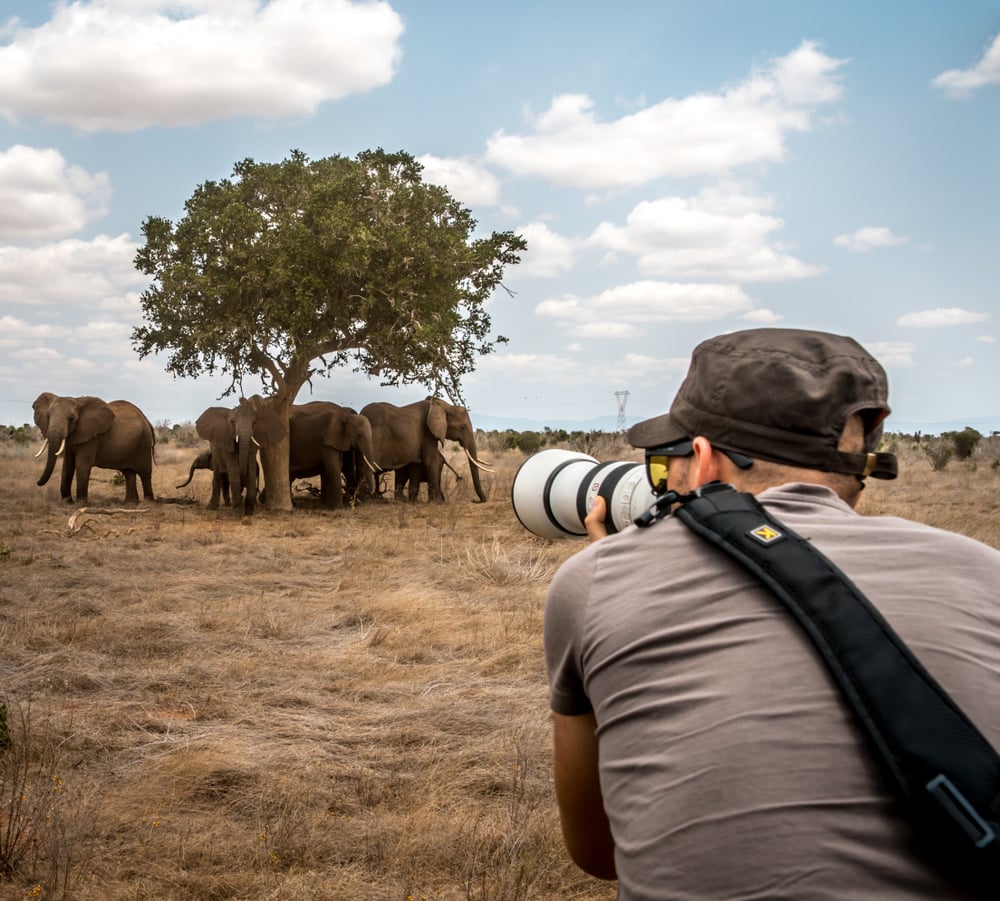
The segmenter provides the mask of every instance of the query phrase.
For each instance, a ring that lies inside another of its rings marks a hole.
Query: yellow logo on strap
[[[767,524],[764,524],[752,530],[748,534],[764,545],[768,545],[782,538],[783,534]]]

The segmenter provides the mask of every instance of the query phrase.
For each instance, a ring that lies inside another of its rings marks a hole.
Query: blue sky
[[[530,246],[489,306],[495,331],[509,338],[463,382],[473,421],[560,424],[618,415],[615,392],[628,391],[628,423],[666,410],[698,341],[721,332],[760,326],[816,328],[853,335],[882,360],[890,375],[893,429],[934,431],[941,422],[1000,430],[1000,4],[989,2],[778,2],[517,2],[286,0],[98,0],[56,3],[5,0],[0,6],[0,424],[31,421],[31,403],[41,391],[129,398],[155,421],[186,422],[219,400],[224,378],[172,379],[157,359],[138,360],[130,340],[145,282],[131,265],[147,215],[177,219],[198,183],[228,176],[238,160],[278,161],[297,148],[314,158],[378,147],[409,152],[473,211],[482,231],[515,229]],[[405,404],[427,394],[420,385],[388,390],[347,371],[313,383],[313,397],[360,407],[373,399]]]

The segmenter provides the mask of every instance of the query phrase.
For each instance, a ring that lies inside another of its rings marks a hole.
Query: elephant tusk
[[[65,448],[66,439],[64,438],[61,443],[55,455],[57,457],[62,455]]]
[[[372,473],[377,473],[378,471],[371,461],[362,453],[363,462],[371,469]]]
[[[45,451],[48,445],[48,441],[47,437],[46,437],[37,453],[33,456],[36,458],[42,455]]]
[[[463,450],[471,463],[483,471],[493,473],[492,464],[486,463],[473,457],[469,451],[463,446]]]
[[[252,441],[255,446],[259,448],[261,447],[260,443],[256,440],[256,438],[252,436]]]

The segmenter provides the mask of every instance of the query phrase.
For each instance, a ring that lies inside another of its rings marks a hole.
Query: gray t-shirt
[[[598,726],[601,787],[614,838],[621,899],[862,899],[959,897],[906,848],[908,832],[839,693],[801,628],[755,578],[672,517],[645,529],[630,527],[582,550],[563,565],[551,585],[546,603],[544,638],[552,711],[571,716],[594,711]],[[759,499],[774,516],[811,541],[855,582],[996,748],[1000,742],[1000,552],[970,539],[897,518],[860,516],[825,487],[795,483],[764,492]]]

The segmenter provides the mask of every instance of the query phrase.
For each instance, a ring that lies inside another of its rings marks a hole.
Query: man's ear
[[[696,436],[693,440],[694,459],[693,464],[693,485],[700,486],[720,478],[720,469],[718,461],[718,454],[707,439],[701,436]]]

